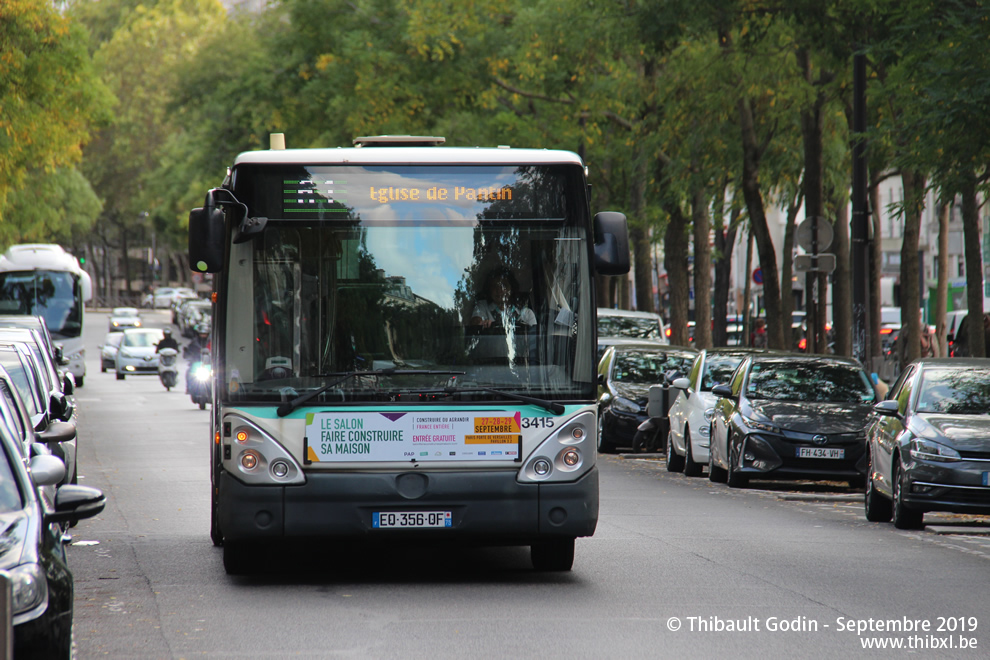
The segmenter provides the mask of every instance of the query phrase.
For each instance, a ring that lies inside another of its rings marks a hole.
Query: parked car
[[[118,307],[112,309],[109,319],[109,331],[122,331],[128,328],[138,328],[142,327],[142,322],[138,308],[133,307]]]
[[[156,345],[164,336],[160,329],[131,329],[125,330],[117,352],[115,366],[117,380],[124,380],[126,375],[147,374],[157,375],[158,367],[158,356],[156,352]]]
[[[13,628],[13,653],[16,658],[70,658],[72,650],[73,577],[67,565],[64,544],[69,537],[64,534],[63,526],[97,515],[105,507],[105,497],[99,490],[85,486],[65,485],[58,488],[51,502],[43,503],[44,496],[39,489],[54,486],[62,481],[66,468],[56,456],[42,454],[31,458],[29,470],[25,467],[14,439],[10,438],[4,426],[0,424],[0,514],[5,530],[0,548],[0,569],[9,575],[12,589],[11,608]]]
[[[124,335],[120,332],[111,332],[106,335],[103,343],[99,347],[101,355],[101,372],[105,373],[109,369],[116,369],[116,355]]]
[[[856,359],[840,357],[769,352],[747,357],[739,364],[728,384],[713,387],[712,392],[717,396],[710,434],[709,477],[714,482],[727,482],[732,487],[745,487],[750,478],[775,479],[847,480],[853,488],[863,485],[866,469],[865,430],[877,393],[868,375]]]
[[[655,340],[617,344],[608,347],[599,364],[599,392],[598,403],[599,413],[598,450],[603,453],[614,453],[617,447],[631,447],[638,426],[648,419],[646,408],[650,386],[659,383],[663,378],[686,373],[696,354],[695,349],[665,345]]]
[[[42,373],[42,368],[35,357],[25,345],[17,343],[0,343],[0,365],[10,377],[11,382],[26,406],[31,425],[38,441],[48,444],[53,453],[62,460],[66,468],[66,481],[74,484],[77,479],[77,449],[76,416],[73,404],[60,392],[47,390]]]
[[[46,322],[43,316],[19,315],[0,315],[0,327],[12,327],[36,330],[46,347],[47,351],[56,365],[63,366],[63,358],[60,346],[54,343]]]
[[[599,359],[604,352],[601,342],[602,338],[623,337],[644,340],[654,340],[664,344],[669,344],[669,339],[662,318],[657,314],[653,313],[605,308],[597,308],[597,331],[599,339]]]
[[[940,511],[990,515],[990,369],[990,358],[951,359],[945,358],[924,358],[907,366],[884,400],[874,407],[875,413],[867,430],[869,464],[865,500],[865,512],[868,520],[876,522],[892,521],[901,530],[921,528],[925,512]]]
[[[709,460],[710,437],[711,423],[717,398],[711,391],[714,386],[728,382],[733,372],[743,358],[756,352],[763,352],[758,349],[731,348],[701,350],[695,358],[687,376],[675,379],[672,383],[671,395],[673,399],[668,412],[669,430],[666,447],[667,459],[666,469],[671,472],[683,472],[688,476],[700,476]]]

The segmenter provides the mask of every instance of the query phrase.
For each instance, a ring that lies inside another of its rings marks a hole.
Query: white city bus
[[[232,575],[256,570],[258,544],[285,539],[334,539],[393,543],[418,540],[530,546],[533,565],[540,570],[570,570],[576,538],[593,535],[598,521],[598,498],[594,273],[619,274],[629,269],[625,217],[617,213],[590,214],[585,165],[575,153],[548,150],[444,147],[442,138],[388,137],[358,139],[354,148],[256,151],[239,154],[221,188],[209,190],[203,207],[190,213],[190,258],[194,268],[214,276],[213,375],[212,538],[224,548],[224,567]],[[506,293],[499,304],[483,298],[495,274]]]
[[[89,274],[82,269],[77,259],[57,244],[24,244],[10,247],[0,258],[0,314],[30,315],[43,317],[54,342],[62,348],[63,356],[69,361],[65,368],[74,375],[76,386],[83,386],[86,372],[85,361],[85,349],[82,336],[84,321],[84,303],[92,299],[92,283]]]

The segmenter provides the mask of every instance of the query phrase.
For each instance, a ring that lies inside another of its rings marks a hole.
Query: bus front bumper
[[[528,544],[544,539],[593,536],[599,513],[599,474],[596,466],[575,483],[518,483],[515,472],[307,473],[307,482],[300,486],[246,486],[224,471],[219,475],[217,517],[225,541],[269,540],[326,537],[367,541],[377,539],[418,538],[428,540],[452,538],[497,544]],[[451,512],[450,527],[379,529],[372,524],[375,512]]]

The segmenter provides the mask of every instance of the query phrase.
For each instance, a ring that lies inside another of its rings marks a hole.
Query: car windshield
[[[701,381],[701,391],[710,391],[715,385],[728,383],[734,370],[742,360],[742,356],[736,355],[727,355],[710,354],[706,357],[704,370]]]
[[[874,391],[863,369],[850,365],[818,361],[798,362],[786,360],[756,361],[751,368],[746,394],[750,398],[789,401],[843,403],[868,402],[875,400]]]
[[[623,351],[617,353],[612,379],[617,382],[640,384],[656,384],[660,382],[663,375],[674,371],[683,372],[690,368],[694,355],[682,355],[659,351],[643,350],[645,351]]]
[[[128,347],[154,347],[162,338],[160,333],[151,332],[145,333],[127,333],[121,345]]]
[[[660,339],[660,333],[659,323],[656,318],[622,316],[600,315],[597,322],[598,332],[599,337],[628,337],[646,339]]]
[[[7,443],[0,443],[0,513],[9,513],[23,509],[24,505],[21,492],[18,486],[18,481],[15,477],[11,463],[12,460],[20,460],[8,454]],[[0,536],[0,546],[4,544],[4,539]]]
[[[965,415],[985,415],[990,413],[990,369],[968,367],[964,368],[949,368],[940,369],[925,369],[921,376],[917,412]]]
[[[112,311],[112,316],[119,317],[135,317],[139,315],[137,308],[127,307],[122,308],[114,308]]]

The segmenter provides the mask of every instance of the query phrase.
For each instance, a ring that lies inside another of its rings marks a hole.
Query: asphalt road
[[[68,556],[76,579],[75,643],[78,658],[288,658],[748,658],[899,657],[910,653],[933,658],[984,658],[990,648],[987,577],[990,566],[990,539],[976,535],[986,524],[949,537],[927,530],[907,532],[865,521],[860,499],[843,486],[760,484],[742,491],[666,472],[662,461],[608,456],[600,459],[602,500],[597,534],[578,541],[574,569],[566,574],[538,574],[531,571],[527,548],[386,548],[370,552],[345,546],[292,548],[263,576],[229,578],[209,537],[208,417],[179,390],[167,393],[155,377],[129,377],[123,382],[99,371],[97,346],[105,333],[105,315],[88,315],[88,377],[76,396],[80,412],[80,483],[101,488],[109,496],[105,512],[76,526]],[[864,650],[864,644],[902,643],[902,652]],[[167,322],[165,313],[154,314],[151,325]]]

